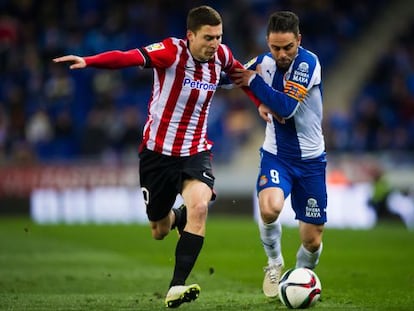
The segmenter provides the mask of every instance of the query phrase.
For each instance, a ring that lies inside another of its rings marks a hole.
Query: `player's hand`
[[[256,74],[261,74],[261,66],[262,65],[258,64],[255,71],[246,69],[236,68],[230,75],[230,76],[233,81],[235,85],[240,87],[243,86],[249,86],[249,82],[251,77]]]
[[[243,69],[241,68],[236,68],[230,75],[231,78],[235,85],[239,87],[246,86],[250,85],[249,84],[250,77],[256,73],[255,71]]]
[[[268,116],[272,115],[279,123],[284,124],[286,123],[285,119],[280,116],[276,113],[272,111],[269,107],[264,104],[261,104],[258,108],[258,110],[260,117],[264,120],[269,123],[271,122],[271,118]]]
[[[72,69],[79,69],[84,68],[86,67],[86,63],[84,59],[81,57],[74,55],[68,55],[64,56],[52,59],[54,60],[52,61],[56,63],[65,62],[72,62],[72,63],[69,68]]]

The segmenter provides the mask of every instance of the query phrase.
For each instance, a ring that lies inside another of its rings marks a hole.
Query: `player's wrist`
[[[248,85],[249,87],[252,81],[253,81],[257,74],[255,73],[251,75],[248,81]]]

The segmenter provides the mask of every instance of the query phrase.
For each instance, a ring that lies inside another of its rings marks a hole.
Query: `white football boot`
[[[193,284],[187,286],[183,285],[173,286],[170,288],[168,292],[165,300],[165,304],[167,308],[175,308],[179,307],[182,303],[189,302],[193,301],[198,298],[201,289],[199,285],[197,284]]]
[[[273,264],[275,265],[269,265],[266,267],[264,269],[265,274],[263,282],[263,291],[265,295],[266,296],[272,298],[277,296],[278,294],[278,287],[283,267],[283,265],[279,265]]]

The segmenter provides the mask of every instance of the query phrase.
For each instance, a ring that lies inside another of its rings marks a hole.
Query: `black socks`
[[[172,211],[174,212],[175,216],[175,221],[173,225],[172,223],[171,229],[177,228],[178,231],[181,235],[187,222],[187,214],[186,207],[183,203],[179,208],[173,208]]]
[[[175,254],[176,259],[174,272],[170,287],[177,285],[184,285],[186,280],[195,264],[197,258],[201,250],[204,241],[204,237],[187,232],[183,231],[177,244]]]

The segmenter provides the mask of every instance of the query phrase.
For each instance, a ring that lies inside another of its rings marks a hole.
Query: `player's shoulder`
[[[275,60],[270,52],[266,52],[268,53],[264,53],[258,56],[258,63],[262,64],[263,65],[276,66]]]
[[[287,79],[295,83],[298,83],[304,86],[308,87],[312,87],[313,85],[317,85],[321,83],[321,67],[318,58],[315,53],[301,47],[299,47],[298,53],[294,61],[289,70],[289,74],[287,75]]]
[[[172,65],[175,61],[177,52],[180,48],[182,49],[186,48],[186,44],[184,40],[179,39],[172,37],[168,37],[161,41],[153,43],[144,47],[144,50],[151,61],[150,67],[166,68]]]
[[[266,52],[268,53],[263,53],[251,59],[246,63],[244,65],[245,68],[251,69],[255,69],[257,65],[266,66],[275,66],[275,63],[273,58],[270,52]]]
[[[218,48],[217,51],[218,56],[221,57],[228,57],[229,55],[233,55],[231,49],[225,44],[221,43]]]
[[[314,53],[300,46],[298,52],[298,54],[295,60],[294,65],[297,67],[302,67],[302,68],[306,66],[308,67],[310,71],[312,71],[320,65],[318,56]]]
[[[175,51],[178,49],[186,48],[187,47],[187,43],[185,39],[173,37],[166,37],[162,42],[167,50],[171,50]]]
[[[218,62],[220,63],[223,68],[228,68],[232,66],[234,61],[234,57],[232,52],[230,48],[226,45],[222,43],[221,43],[218,48],[216,53]]]
[[[179,45],[179,39],[173,37],[169,37],[167,38],[166,38],[161,41],[152,43],[144,47],[145,49],[148,53],[160,51],[165,51],[170,49],[174,47],[175,46]]]
[[[187,45],[186,40],[181,38],[173,37],[168,37],[163,40],[163,41],[167,43],[165,44],[180,45]]]

